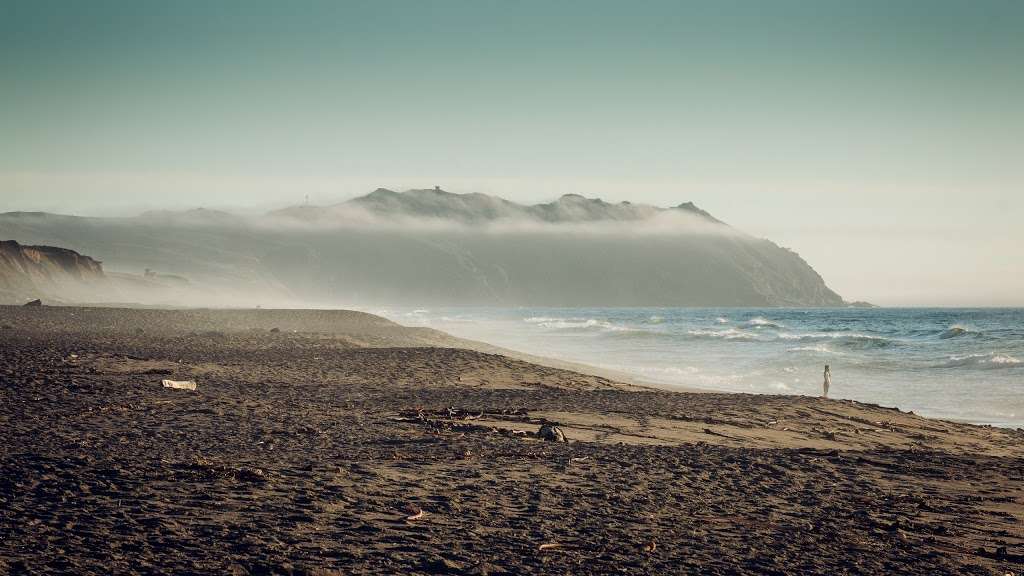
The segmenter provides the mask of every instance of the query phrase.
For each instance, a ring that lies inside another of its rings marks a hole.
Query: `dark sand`
[[[651,390],[478,351],[446,348],[456,341],[434,331],[407,329],[375,317],[352,312],[282,311],[187,311],[0,307],[0,574],[138,573],[269,574],[429,573],[504,574],[1021,574],[1024,570],[1024,432],[949,423],[859,403],[799,397],[677,393]],[[532,436],[544,419],[559,421],[570,443],[544,442]],[[195,379],[196,392],[162,388],[162,378]]]

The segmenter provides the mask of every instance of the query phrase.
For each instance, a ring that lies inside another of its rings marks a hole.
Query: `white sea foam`
[[[779,333],[778,338],[786,340],[890,340],[885,337],[862,333],[848,332],[810,332],[806,333]]]
[[[971,367],[987,369],[1012,368],[1022,365],[1022,360],[1009,355],[992,352],[983,354],[951,355],[946,363],[939,365],[939,367],[951,368],[960,367]]]
[[[475,319],[466,317],[458,316],[443,316],[438,319],[442,322],[451,323],[472,323],[477,322]]]
[[[860,333],[838,332],[820,332],[803,334],[783,333],[778,334],[778,339],[800,342],[832,342],[839,346],[858,349],[883,348],[898,345],[897,341],[880,336]]]
[[[542,317],[526,317],[523,321],[527,323],[531,323],[535,324],[552,322],[556,321],[565,320],[575,320],[572,318],[568,318],[560,319],[562,318]]]
[[[741,329],[733,328],[721,329],[723,330],[701,329],[694,329],[687,332],[690,336],[705,339],[743,340],[755,341],[760,339],[758,335]]]
[[[604,365],[606,368],[625,371],[634,372],[646,375],[690,376],[700,372],[699,368],[692,366],[632,366],[610,365]]]
[[[842,353],[832,349],[826,344],[823,343],[814,345],[793,347],[787,350],[791,352],[812,352],[822,354],[844,355]]]
[[[639,332],[640,329],[628,326],[617,324],[604,320],[600,320],[592,318],[564,318],[542,317],[530,317],[523,320],[526,322],[542,328],[556,330],[596,330],[608,332]]]
[[[769,320],[763,317],[756,317],[747,321],[746,325],[754,327],[765,328],[782,328],[783,326],[775,322]]]

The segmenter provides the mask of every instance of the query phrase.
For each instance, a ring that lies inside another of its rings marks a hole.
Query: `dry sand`
[[[395,573],[542,574],[1021,574],[1024,570],[1023,432],[933,420],[878,406],[813,398],[659,391],[480,351],[485,348],[427,329],[408,329],[368,314],[339,311],[187,311],[0,307],[0,573],[391,574]],[[559,423],[569,443],[544,442],[533,435],[548,420]],[[197,381],[195,392],[162,388],[162,379]]]

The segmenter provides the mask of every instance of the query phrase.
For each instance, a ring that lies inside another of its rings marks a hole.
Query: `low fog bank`
[[[384,232],[407,232],[496,235],[530,235],[534,234],[625,237],[648,236],[739,235],[743,233],[720,223],[712,222],[695,215],[681,212],[657,212],[642,220],[559,221],[555,222],[519,216],[508,216],[480,222],[468,222],[439,217],[400,215],[386,216],[355,206],[344,205],[335,207],[309,207],[308,211],[318,211],[317,218],[303,218],[288,214],[274,213],[260,217],[237,218],[232,223],[270,232],[327,232],[340,230]],[[175,219],[175,224],[182,226],[204,226],[203,218],[185,215]]]
[[[430,189],[405,193],[379,192],[333,207],[300,206],[254,217],[209,210],[145,213],[135,218],[86,218],[35,213],[0,214],[0,237],[69,248],[103,261],[111,289],[107,301],[179,306],[325,307],[391,305],[681,306],[841,306],[842,300],[801,257],[766,240],[753,238],[726,225],[690,204],[667,209],[566,196],[555,202],[527,207],[483,195],[456,195]]]

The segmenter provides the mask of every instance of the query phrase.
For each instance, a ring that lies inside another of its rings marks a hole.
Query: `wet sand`
[[[1024,432],[926,419],[889,408],[816,398],[660,391],[494,354],[433,330],[404,328],[371,315],[340,311],[188,311],[0,307],[0,573],[409,574],[1008,574],[1024,573]],[[557,422],[570,442],[545,442],[535,435],[544,422]],[[165,389],[161,379],[196,380],[197,391]]]

